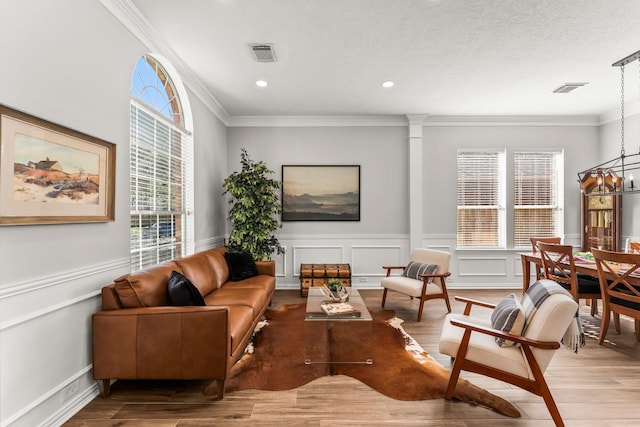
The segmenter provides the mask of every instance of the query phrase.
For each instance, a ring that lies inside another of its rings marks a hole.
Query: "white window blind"
[[[563,156],[561,151],[553,151],[549,152],[514,152],[514,247],[530,246],[530,237],[545,237],[560,236],[562,232],[562,209],[560,193],[562,172],[561,172]]]
[[[457,156],[457,247],[505,247],[505,193],[504,189],[505,173],[505,150],[459,150]]]
[[[187,197],[190,193],[188,174],[190,169],[191,149],[190,137],[179,128],[158,114],[144,108],[135,102],[131,102],[130,184],[131,226],[131,260],[132,270],[140,269],[172,259],[184,256],[187,243],[193,239],[188,234],[187,222],[190,204]]]

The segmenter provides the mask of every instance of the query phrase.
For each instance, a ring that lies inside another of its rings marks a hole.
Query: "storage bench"
[[[300,269],[300,287],[301,295],[305,297],[308,295],[308,289],[312,286],[321,286],[327,283],[329,279],[336,278],[341,279],[343,286],[351,286],[351,269],[349,264],[301,264]]]

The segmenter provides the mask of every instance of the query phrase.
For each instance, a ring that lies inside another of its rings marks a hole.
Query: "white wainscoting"
[[[129,271],[129,258],[107,261],[101,264],[29,280],[22,283],[9,284],[0,291],[0,342],[0,359],[2,374],[0,381],[0,406],[3,412],[2,426],[60,425],[99,393],[92,376],[91,353],[91,315],[101,308],[100,289],[117,277]]]
[[[353,286],[360,288],[378,288],[380,280],[386,275],[382,265],[403,265],[408,262],[410,252],[408,235],[294,235],[278,236],[279,241],[287,248],[286,253],[276,258],[277,282],[277,289],[299,289],[299,271],[301,263],[349,263],[351,266]],[[494,288],[519,289],[522,285],[522,274],[519,251],[513,250],[469,250],[459,251],[455,249],[456,235],[425,235],[423,239],[423,247],[453,253],[450,269],[452,274],[447,283],[450,288]]]

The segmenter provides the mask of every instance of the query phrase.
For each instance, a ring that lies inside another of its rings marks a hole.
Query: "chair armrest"
[[[471,306],[475,305],[491,309],[495,309],[496,305],[491,303],[486,302],[468,298],[457,296],[453,297],[457,301],[466,303],[465,309],[463,313],[465,315],[469,315],[471,310]]]
[[[520,335],[515,335],[491,328],[489,328],[464,321],[464,320],[454,318],[450,320],[452,325],[476,332],[482,333],[518,343],[522,345],[548,350],[557,349],[560,347],[560,343],[555,341],[543,341],[533,340]]]
[[[403,270],[407,267],[405,266],[383,266],[382,268],[386,270],[386,277],[389,277],[392,270],[397,269],[401,269]]]
[[[445,272],[447,273],[435,274],[422,274],[418,276],[423,279],[436,278],[445,278],[450,276],[452,274],[449,272]]]

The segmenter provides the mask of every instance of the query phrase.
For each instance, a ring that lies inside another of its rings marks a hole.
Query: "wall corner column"
[[[418,247],[422,247],[424,214],[423,193],[423,124],[428,114],[406,114],[409,125],[409,157],[408,161],[409,167],[409,251]]]

